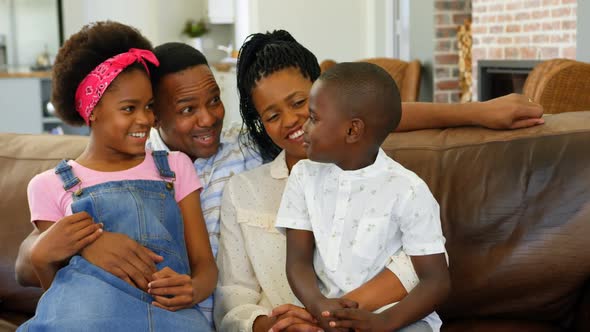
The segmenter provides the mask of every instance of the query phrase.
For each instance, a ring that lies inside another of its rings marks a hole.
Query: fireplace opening
[[[522,93],[525,81],[535,65],[541,62],[536,60],[480,60],[478,63],[478,100],[484,101],[512,93]]]

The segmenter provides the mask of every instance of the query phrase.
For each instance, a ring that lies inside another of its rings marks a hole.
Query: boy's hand
[[[388,326],[387,321],[385,316],[381,314],[376,314],[366,310],[360,309],[352,309],[349,308],[345,309],[338,309],[331,311],[322,313],[322,315],[328,319],[331,319],[328,326],[335,328],[341,328],[352,329],[356,331],[387,331],[391,329]]]
[[[358,303],[354,301],[348,299],[342,298],[323,298],[323,299],[316,301],[314,305],[311,308],[311,313],[318,318],[323,317],[322,313],[338,309],[351,308],[358,308]]]
[[[90,215],[85,212],[80,212],[63,218],[58,222],[38,221],[37,226],[42,232],[33,245],[31,251],[31,262],[39,264],[53,264],[60,263],[74,255],[101,236],[102,232],[102,224],[94,223]]]
[[[334,319],[324,314],[340,309],[358,308],[358,303],[347,299],[341,298],[335,298],[331,299],[325,298],[318,301],[312,306],[312,314],[319,320],[319,325],[327,331],[336,331],[340,329],[331,328],[330,322]]]
[[[148,285],[148,293],[154,297],[155,301],[152,302],[153,305],[166,310],[173,311],[191,307],[197,304],[195,297],[196,295],[196,291],[191,276],[184,274],[180,274],[168,267],[166,267],[161,270],[153,274],[153,280]]]
[[[306,309],[290,304],[284,304],[274,308],[268,317],[276,319],[275,324],[271,327],[270,331],[274,332],[285,331],[303,331],[318,332],[322,330],[317,326],[317,321]]]

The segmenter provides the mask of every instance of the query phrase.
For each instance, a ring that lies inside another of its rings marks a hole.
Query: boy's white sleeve
[[[397,251],[397,253],[390,257],[390,260],[386,267],[388,269],[395,274],[408,293],[419,283],[419,279],[416,273],[410,258],[403,250]]]
[[[426,184],[421,180],[413,183],[410,187],[408,196],[402,206],[400,217],[400,227],[402,234],[402,241],[403,249],[408,256],[418,256],[442,253],[445,253],[445,239],[442,232],[440,217],[439,206]]]
[[[312,227],[309,216],[308,207],[305,196],[305,186],[304,186],[306,174],[305,169],[301,162],[293,167],[285,188],[276,220],[275,226],[280,232],[285,233],[285,229],[287,228],[312,231]]]

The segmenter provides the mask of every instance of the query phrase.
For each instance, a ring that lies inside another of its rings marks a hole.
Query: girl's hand
[[[192,278],[188,275],[178,273],[168,267],[164,267],[163,269],[153,274],[153,280],[148,285],[148,293],[154,297],[155,301],[152,302],[153,305],[166,310],[173,311],[191,307],[197,304],[197,300],[195,298],[196,292]]]
[[[376,314],[366,310],[360,309],[352,309],[348,308],[346,309],[339,309],[322,313],[323,317],[334,319],[329,322],[329,326],[335,328],[341,328],[352,329],[357,332],[360,331],[387,331],[391,330],[388,326],[386,317],[381,314]]]
[[[309,312],[303,308],[292,304],[285,304],[276,307],[271,311],[270,318],[276,319],[275,324],[271,327],[270,331],[274,332],[283,331],[319,332],[323,330],[317,325],[317,322]]]
[[[96,240],[102,233],[102,224],[94,223],[90,215],[86,212],[79,212],[63,218],[57,222],[41,221],[37,221],[37,226],[41,233],[31,248],[31,262],[35,265],[59,264],[76,254],[82,249]]]

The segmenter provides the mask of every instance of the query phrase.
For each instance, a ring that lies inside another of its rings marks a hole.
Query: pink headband
[[[106,60],[93,69],[82,81],[77,88],[75,96],[76,110],[89,126],[89,117],[94,108],[100,100],[104,92],[116,77],[127,67],[137,62],[141,63],[145,68],[149,76],[148,66],[145,61],[146,60],[158,67],[159,62],[151,51],[142,49],[131,48],[128,52],[122,53]]]

